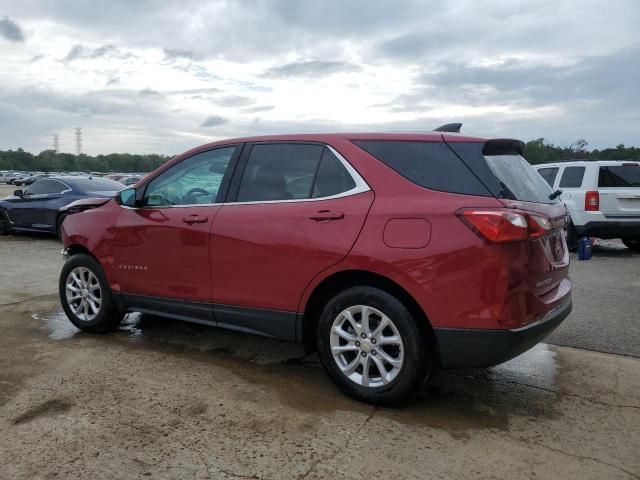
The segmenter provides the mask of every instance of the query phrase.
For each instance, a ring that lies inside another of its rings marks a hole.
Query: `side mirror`
[[[119,203],[124,206],[131,207],[136,207],[136,188],[128,188],[119,192],[117,196]]]
[[[14,191],[13,195],[17,197],[24,197],[24,193],[22,189],[19,189]]]

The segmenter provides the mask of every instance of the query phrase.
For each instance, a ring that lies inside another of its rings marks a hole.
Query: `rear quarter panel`
[[[423,309],[434,327],[497,328],[495,320],[502,312],[507,297],[516,293],[512,284],[513,270],[524,269],[528,257],[526,243],[488,246],[454,214],[459,208],[499,208],[504,206],[493,197],[480,197],[433,191],[415,185],[349,142],[337,142],[333,146],[350,161],[373,189],[376,196],[363,229],[349,255],[340,263],[318,275],[305,291],[298,311],[302,311],[315,286],[333,273],[346,270],[364,270],[387,277],[405,289]],[[385,227],[391,219],[422,219],[428,223],[430,231],[428,243],[420,248],[392,248],[384,242]]]

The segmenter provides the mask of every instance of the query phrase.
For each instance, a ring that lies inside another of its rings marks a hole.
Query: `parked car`
[[[535,170],[522,157],[522,141],[480,138],[439,131],[434,133],[281,135],[221,141],[190,150],[157,169],[134,188],[125,189],[109,202],[87,200],[69,205],[62,229],[66,260],[60,275],[59,294],[69,320],[81,330],[103,333],[115,329],[126,312],[137,311],[299,342],[310,352],[316,350],[330,378],[347,394],[366,402],[392,404],[405,398],[438,368],[488,367],[505,361],[531,348],[564,320],[572,309],[569,259],[564,236],[566,210]]]
[[[537,171],[549,184],[553,190],[561,190],[560,198],[565,204],[571,218],[571,222],[568,227],[568,242],[571,249],[577,248],[577,243],[580,237],[621,238],[626,247],[640,252],[640,162],[626,161],[572,161],[567,162],[536,165]]]
[[[12,196],[0,200],[0,234],[6,234],[16,231],[27,231],[50,232],[60,236],[60,229],[66,213],[60,212],[60,208],[82,198],[97,197],[109,199],[122,189],[124,185],[108,180],[102,179],[75,177],[60,177],[41,178],[25,190],[16,190]]]
[[[41,179],[50,176],[47,174],[37,174],[35,175],[27,176],[20,178],[15,179],[13,182],[14,185],[19,186],[26,186],[31,185],[37,181]]]
[[[15,172],[8,172],[4,177],[4,182],[7,184],[14,184],[15,181],[24,177],[29,176],[31,176],[25,173],[21,172],[17,172],[13,171]]]
[[[135,175],[133,176],[125,176],[121,177],[118,181],[124,185],[129,186],[133,185],[139,182],[139,181],[144,177]]]

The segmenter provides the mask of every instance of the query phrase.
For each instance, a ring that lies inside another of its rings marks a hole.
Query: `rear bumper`
[[[438,328],[434,329],[438,343],[442,368],[481,368],[493,366],[507,361],[525,352],[538,343],[554,330],[572,311],[572,301],[570,297],[565,302],[548,313],[540,320],[523,328],[512,330],[462,329]]]
[[[589,222],[583,225],[575,225],[576,232],[581,236],[592,236],[600,238],[618,238],[623,237],[640,238],[640,219],[636,221],[597,221]]]

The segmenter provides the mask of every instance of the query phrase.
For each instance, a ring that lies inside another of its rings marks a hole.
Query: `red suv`
[[[426,133],[284,135],[226,140],[198,147],[169,161],[136,185],[109,199],[82,200],[66,207],[63,234],[66,258],[59,282],[60,299],[68,317],[79,329],[101,333],[115,329],[127,312],[137,311],[299,342],[310,352],[316,351],[329,376],[345,393],[364,401],[389,405],[408,396],[437,368],[486,367],[499,364],[529,349],[555,328],[572,311],[565,234],[566,211],[547,184],[523,158],[522,141],[465,136],[445,130]]]

